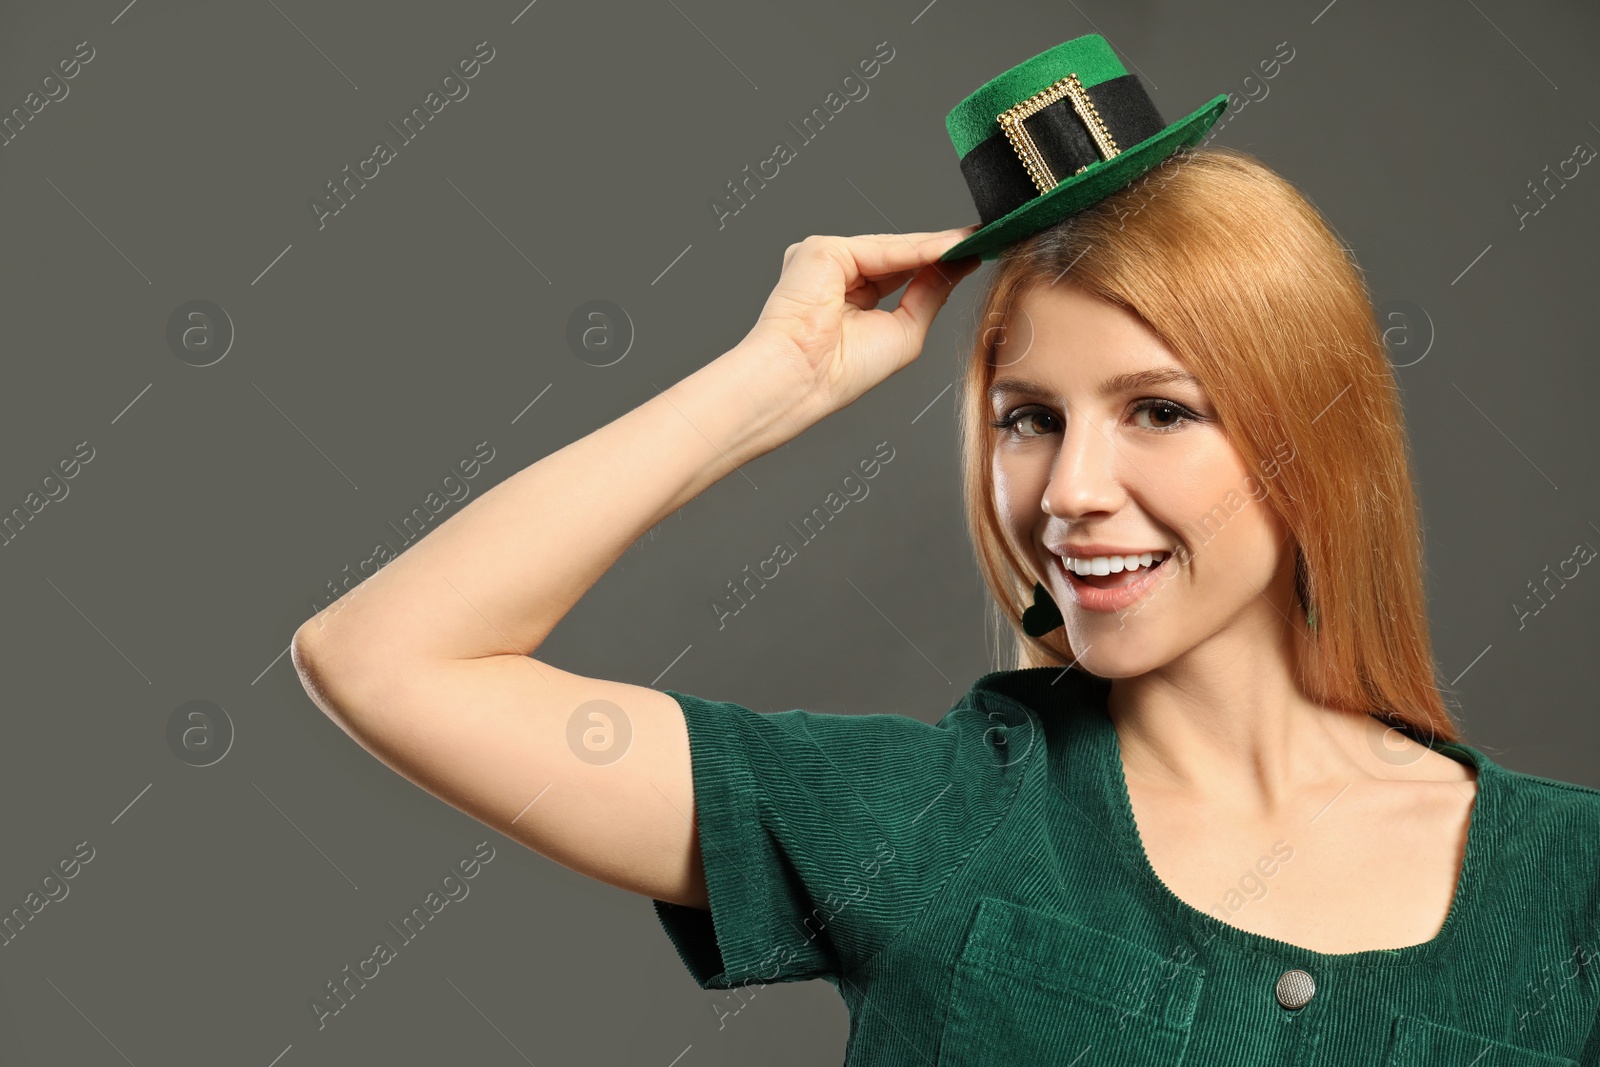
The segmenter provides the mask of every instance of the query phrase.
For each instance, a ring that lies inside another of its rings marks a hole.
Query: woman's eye
[[[1136,417],[1150,411],[1157,421],[1156,425],[1145,427],[1160,432],[1174,429],[1190,421],[1198,421],[1198,416],[1185,407],[1174,402],[1154,398],[1141,401],[1136,405],[1134,413]]]
[[[1036,428],[1035,421],[1040,419],[1054,420],[1054,416],[1048,412],[1039,410],[1017,409],[1002,417],[989,423],[993,427],[1000,430],[1013,430],[1020,425]],[[1026,437],[1041,436],[1052,431],[1043,430],[1037,433],[1019,433],[1018,436]]]
[[[1149,398],[1136,403],[1131,416],[1137,420],[1149,413],[1150,422],[1135,422],[1143,428],[1159,433],[1175,430],[1187,423],[1201,421],[1201,417],[1181,404],[1156,398]],[[1059,428],[1058,420],[1050,412],[1038,409],[1019,408],[991,422],[991,426],[999,430],[1010,430],[1018,437],[1034,437],[1047,435]],[[1045,420],[1046,425],[1041,426],[1038,420]]]

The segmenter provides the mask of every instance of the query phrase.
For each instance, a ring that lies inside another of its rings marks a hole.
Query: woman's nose
[[[1081,416],[1069,418],[1070,424],[1064,432],[1042,503],[1046,513],[1059,518],[1075,518],[1096,512],[1114,512],[1120,507],[1125,495],[1120,478],[1121,465],[1115,445],[1093,421]]]

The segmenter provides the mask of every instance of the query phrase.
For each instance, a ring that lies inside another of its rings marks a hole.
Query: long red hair
[[[1035,640],[1021,631],[1021,612],[1032,603],[1032,568],[1010,545],[996,510],[990,463],[995,441],[985,397],[1008,315],[1025,289],[1066,278],[1086,292],[1136,313],[1203,384],[1232,443],[1250,470],[1272,470],[1263,498],[1290,528],[1297,553],[1297,592],[1315,608],[1316,625],[1302,642],[1296,670],[1303,692],[1324,706],[1375,715],[1424,738],[1453,741],[1460,737],[1436,684],[1423,584],[1422,541],[1398,387],[1361,270],[1314,206],[1286,180],[1245,152],[1209,146],[1180,151],[1123,190],[1005,250],[990,275],[963,384],[959,415],[966,513],[981,573],[1014,636],[1015,666],[1070,665],[1076,661],[1062,628]]]

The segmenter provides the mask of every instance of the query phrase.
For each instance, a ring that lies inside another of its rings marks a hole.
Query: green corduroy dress
[[[1179,899],[1155,875],[1138,837],[1102,679],[1048,667],[985,674],[936,725],[895,714],[758,713],[746,707],[666,690],[683,707],[691,746],[696,810],[711,910],[653,902],[663,927],[700,988],[726,990],[730,1014],[763,984],[821,978],[835,986],[850,1011],[846,1067],[1284,1065],[1342,1067],[1600,1067],[1600,790],[1510,771],[1467,744],[1432,744],[1479,771],[1464,863],[1444,927],[1430,941],[1397,949],[1327,955],[1246,931]]]

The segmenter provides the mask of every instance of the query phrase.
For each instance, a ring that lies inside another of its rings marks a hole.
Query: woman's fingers
[[[904,319],[915,341],[915,348],[919,350],[931,326],[932,321],[960,280],[977,268],[982,262],[980,256],[974,255],[941,264],[931,264],[918,272],[906,289],[893,313],[898,317]]]
[[[849,238],[861,275],[867,277],[878,277],[919,267],[937,260],[939,256],[979,228],[975,224],[938,231],[918,232],[903,234],[873,234]]]
[[[872,234],[847,237],[814,235],[789,248],[785,253],[784,270],[802,290],[820,294],[829,284],[829,278],[842,273],[845,292],[849,292],[865,280],[876,280],[899,273],[912,272],[937,261],[943,253],[977,229],[977,224],[945,230],[896,234]],[[825,254],[794,261],[799,246],[812,241]]]
[[[846,292],[845,299],[861,310],[874,310],[885,297],[907,283],[921,268],[917,267],[875,279],[863,279],[857,287]]]
[[[982,262],[977,255],[942,263],[940,257],[979,227],[970,225],[947,230],[901,234],[873,234],[850,237],[813,235],[786,248],[781,276],[747,339],[753,346],[770,346],[820,397],[815,401],[831,411],[847,405],[919,355],[932,321],[956,285]],[[877,303],[903,286],[905,291],[893,311],[878,312]]]

